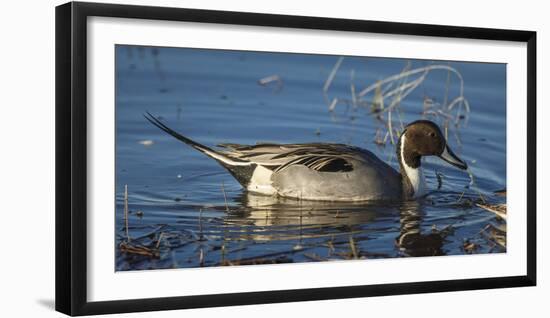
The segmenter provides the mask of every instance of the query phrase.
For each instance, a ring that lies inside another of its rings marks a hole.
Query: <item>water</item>
[[[148,123],[142,115],[148,110],[170,127],[199,142],[212,147],[220,143],[254,144],[260,142],[292,143],[307,142],[345,143],[368,149],[397,169],[393,145],[379,146],[373,142],[377,132],[384,138],[384,127],[367,108],[341,103],[330,113],[322,87],[339,57],[331,56],[210,50],[116,46],[116,229],[116,270],[130,270],[316,261],[359,258],[380,258],[505,252],[505,248],[494,243],[487,234],[505,225],[490,212],[475,206],[481,196],[493,203],[503,203],[506,199],[493,195],[494,191],[506,188],[506,141],[505,110],[506,70],[503,64],[470,63],[355,57],[345,57],[328,91],[329,103],[334,97],[350,99],[352,82],[357,92],[376,81],[400,72],[408,65],[413,68],[436,64],[448,65],[460,71],[464,80],[464,94],[471,106],[470,117],[458,120],[461,128],[450,127],[449,142],[453,149],[471,168],[476,184],[471,188],[469,175],[435,158],[426,158],[423,165],[430,193],[425,200],[397,203],[332,203],[285,200],[247,193],[220,165]],[[400,104],[403,123],[422,118],[424,97],[428,96],[436,102],[450,101],[459,94],[459,82],[452,74],[447,87],[448,71],[435,71]],[[128,186],[128,232],[132,240],[127,243],[124,213],[124,186]],[[281,80],[262,86],[257,81],[271,75],[278,75]],[[398,112],[393,112],[394,124],[399,128]],[[435,172],[442,174],[440,190]]]

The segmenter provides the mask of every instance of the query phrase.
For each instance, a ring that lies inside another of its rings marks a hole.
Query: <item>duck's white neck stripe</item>
[[[425,181],[421,165],[417,168],[410,167],[405,161],[404,152],[406,141],[406,133],[401,136],[400,147],[400,156],[401,164],[404,170],[404,172],[408,178],[413,188],[414,193],[412,197],[417,198],[425,194],[425,188],[426,190]]]

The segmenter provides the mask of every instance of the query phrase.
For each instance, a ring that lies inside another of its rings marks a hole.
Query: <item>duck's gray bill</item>
[[[467,168],[467,164],[462,160],[456,156],[448,146],[445,146],[445,148],[443,152],[440,156],[440,158],[453,165],[461,169],[466,170]]]

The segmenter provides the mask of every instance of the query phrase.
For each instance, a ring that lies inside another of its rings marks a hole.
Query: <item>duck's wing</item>
[[[277,144],[265,144],[249,145],[227,144],[220,144],[219,146],[225,148],[221,153],[236,160],[248,161],[265,167],[275,172],[279,172],[293,165],[303,165],[313,170],[318,171],[330,172],[349,171],[353,170],[352,162],[357,161],[363,161],[365,156],[368,151],[355,147],[339,144],[316,143],[296,144]]]

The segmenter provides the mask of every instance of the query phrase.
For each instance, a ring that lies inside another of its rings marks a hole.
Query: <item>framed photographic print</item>
[[[72,2],[56,7],[56,309],[70,315],[82,315],[449,291],[536,285],[536,169],[536,32],[312,17]]]

